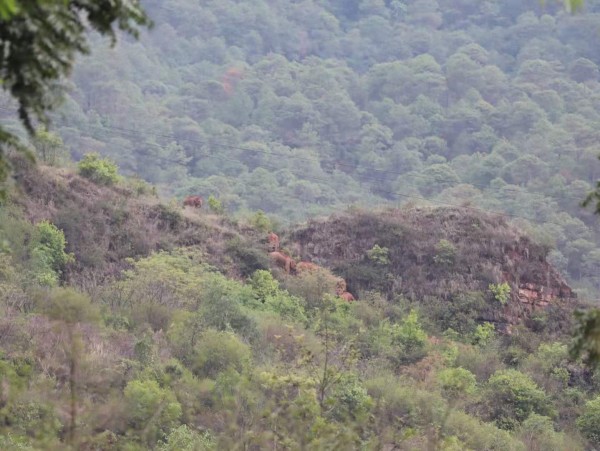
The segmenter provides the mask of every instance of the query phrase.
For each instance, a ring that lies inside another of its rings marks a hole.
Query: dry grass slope
[[[16,161],[16,186],[11,201],[21,207],[28,219],[34,223],[46,218],[64,231],[68,244],[68,251],[75,255],[76,263],[68,268],[65,277],[70,284],[88,287],[102,283],[106,278],[115,277],[127,266],[127,259],[147,256],[153,251],[170,249],[183,246],[196,246],[204,252],[208,262],[232,276],[245,276],[255,269],[268,267],[268,262],[256,236],[246,230],[242,231],[238,226],[225,217],[183,208],[175,202],[165,203],[149,192],[140,192],[125,182],[113,187],[99,186],[69,170],[40,166],[32,166],[22,159]]]

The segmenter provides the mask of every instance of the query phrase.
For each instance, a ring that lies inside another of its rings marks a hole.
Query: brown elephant
[[[271,232],[267,235],[268,247],[269,251],[272,252],[279,251],[280,242],[279,239],[278,235],[273,232]]]
[[[184,199],[183,204],[185,206],[190,206],[196,208],[201,208],[203,204],[203,199],[201,196],[195,195],[192,195],[188,196]]]
[[[356,300],[353,295],[349,292],[343,292],[338,296],[348,302],[352,302]]]
[[[284,269],[287,274],[291,274],[296,272],[296,262],[290,257],[283,254],[279,252],[275,251],[270,253],[270,257],[276,264]]]

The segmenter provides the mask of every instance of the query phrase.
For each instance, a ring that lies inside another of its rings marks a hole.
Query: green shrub
[[[242,371],[249,361],[251,357],[251,353],[249,347],[240,341],[234,334],[227,332],[221,332],[209,329],[203,332],[196,346],[195,355],[192,364],[192,370],[198,377],[204,377],[215,378],[218,374],[227,370]]]
[[[0,449],[7,451],[37,451],[38,448],[34,448],[33,446],[29,444],[29,439],[25,437],[12,435],[10,433],[5,435],[0,433]]]
[[[478,291],[466,291],[452,296],[449,300],[438,297],[430,297],[426,299],[427,308],[423,309],[423,313],[431,323],[440,331],[444,331],[451,329],[458,333],[457,341],[462,341],[475,331],[478,319],[487,308],[484,294]]]
[[[221,331],[233,331],[248,341],[255,341],[258,337],[258,331],[255,320],[249,316],[247,310],[243,308],[244,298],[252,296],[252,292],[246,287],[219,274],[209,274],[203,282],[203,288],[199,298],[200,307],[198,311],[203,326],[212,328]]]
[[[492,323],[486,322],[485,323],[478,325],[475,330],[473,337],[474,344],[479,344],[477,345],[483,346],[487,345],[494,337],[495,327]]]
[[[565,434],[554,431],[554,426],[551,419],[534,413],[529,416],[523,423],[519,431],[519,436],[522,438],[528,449],[547,450],[571,450],[582,449],[572,444],[567,444]]]
[[[434,262],[441,265],[446,265],[448,266],[453,264],[455,260],[456,256],[456,247],[452,243],[445,239],[441,239],[437,244],[435,248],[436,253],[434,257]]]
[[[216,444],[214,438],[207,432],[201,434],[192,430],[185,424],[173,429],[166,439],[166,442],[158,447],[158,451],[203,451],[216,449]]]
[[[250,222],[253,227],[259,231],[265,233],[272,229],[272,222],[265,213],[261,210],[259,210],[251,217]]]
[[[48,221],[42,221],[36,225],[36,236],[32,243],[31,258],[31,264],[36,281],[41,285],[50,286],[56,285],[66,265],[74,261],[73,255],[65,252],[66,244],[66,240],[63,232]]]
[[[267,300],[268,297],[276,296],[279,291],[279,283],[268,270],[257,270],[252,275],[249,282],[258,300],[263,303]]]
[[[169,230],[176,231],[182,223],[183,223],[184,219],[181,213],[179,206],[176,202],[171,202],[168,204],[160,204],[155,207],[156,212],[159,220],[162,224],[161,226]]]
[[[392,343],[400,346],[400,352],[397,359],[400,364],[406,364],[416,362],[426,355],[426,349],[427,336],[420,323],[416,310],[411,310],[409,314],[402,320],[401,324],[394,324],[392,334]]]
[[[51,405],[30,401],[28,402],[20,402],[12,405],[8,408],[4,419],[5,423],[11,427],[11,430],[20,435],[25,435],[33,438],[45,440],[57,436],[62,427],[61,423]]]
[[[600,395],[594,399],[586,402],[582,415],[576,421],[577,426],[582,434],[595,446],[600,446]]]
[[[387,265],[390,263],[389,256],[389,249],[386,247],[380,247],[379,245],[375,244],[371,250],[367,251],[367,257],[374,262],[380,265]]]
[[[154,443],[161,433],[167,432],[178,424],[178,421],[182,413],[182,409],[174,394],[170,390],[161,388],[157,382],[153,380],[133,380],[128,383],[124,390],[124,398],[127,405],[127,409],[130,425],[134,428],[140,430],[145,430],[153,434],[148,433],[148,441]],[[155,437],[149,437],[151,435]]]
[[[156,187],[142,179],[137,177],[132,177],[127,179],[127,184],[133,191],[137,196],[145,196],[143,195],[157,196],[157,192]]]
[[[97,153],[87,153],[84,157],[78,164],[78,170],[80,175],[98,184],[110,186],[115,184],[119,181],[118,166],[109,159],[103,158]]]
[[[35,149],[37,158],[47,165],[56,166],[63,165],[70,160],[70,154],[68,149],[64,145],[63,141],[57,134],[48,131],[39,126],[32,140],[32,143]]]
[[[258,270],[252,276],[249,281],[256,299],[255,305],[249,305],[255,309],[274,312],[286,319],[295,320],[302,323],[306,321],[303,305],[303,300],[295,296],[291,296],[287,291],[279,289],[279,283],[268,270]]]
[[[227,253],[231,256],[238,268],[242,276],[247,277],[254,273],[256,270],[267,269],[269,265],[268,255],[262,250],[255,248],[252,243],[239,237],[234,237],[226,243],[226,247]]]
[[[74,288],[56,288],[51,291],[50,296],[45,305],[46,314],[52,319],[64,322],[65,324],[72,325],[87,322],[91,323],[97,321],[100,315],[96,305],[92,304],[90,299],[87,294],[77,292]]]
[[[495,299],[503,305],[505,305],[510,299],[511,290],[510,285],[506,282],[499,284],[490,284],[489,289],[492,293]]]
[[[492,424],[482,422],[480,419],[473,417],[458,409],[453,409],[446,420],[443,428],[443,432],[448,435],[455,435],[461,438],[466,446],[459,449],[479,450],[502,451],[523,451],[525,450],[521,442],[511,436],[509,432],[499,429]]]
[[[354,374],[342,374],[340,378],[326,403],[327,404],[332,404],[332,408],[331,413],[332,417],[339,421],[345,421],[349,420],[356,421],[365,421],[373,405],[373,402],[367,391]]]
[[[208,204],[209,208],[213,213],[218,214],[223,214],[225,211],[224,207],[221,201],[212,195],[211,194],[208,198]]]
[[[456,399],[474,393],[476,389],[476,379],[474,374],[467,370],[459,367],[460,368],[448,368],[441,371],[438,375],[438,380],[444,394],[448,399]]]
[[[541,415],[548,415],[552,413],[548,397],[529,376],[513,369],[497,371],[489,380],[487,386],[487,393],[486,400],[491,418],[503,429],[514,429],[532,413],[537,413]]]

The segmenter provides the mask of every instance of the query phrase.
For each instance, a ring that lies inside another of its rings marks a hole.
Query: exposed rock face
[[[544,307],[555,301],[559,298],[575,298],[575,295],[567,285],[565,287],[558,290],[531,283],[528,283],[519,285],[518,296],[519,301],[525,304],[529,304],[535,307]]]
[[[546,262],[547,249],[536,243],[507,223],[504,217],[485,213],[474,209],[444,208],[415,208],[408,210],[389,210],[379,213],[356,212],[322,221],[311,221],[305,226],[292,232],[290,246],[297,250],[300,257],[310,261],[317,261],[346,279],[350,291],[358,293],[363,290],[377,290],[392,299],[398,295],[421,303],[433,298],[452,302],[465,293],[481,293],[487,300],[489,309],[480,319],[506,326],[523,321],[534,311],[555,306],[560,309],[571,309],[575,302],[575,295],[560,274]],[[488,285],[506,282],[511,286],[511,301],[504,306],[493,298]],[[389,250],[389,263],[381,264],[370,259],[367,254],[376,244]]]

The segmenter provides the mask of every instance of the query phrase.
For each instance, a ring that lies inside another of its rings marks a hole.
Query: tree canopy
[[[114,44],[116,37],[116,29],[137,35],[140,26],[150,25],[150,21],[137,0],[87,0],[79,1],[45,0],[28,1],[16,0],[0,0],[0,48],[0,83],[3,89],[18,101],[18,114],[28,132],[34,133],[34,119],[46,123],[48,111],[57,105],[67,76],[71,73],[76,55],[89,52],[88,35],[90,29],[110,38]],[[2,157],[6,145],[16,144],[14,137],[4,129],[0,129],[0,166],[3,175],[6,163]]]

